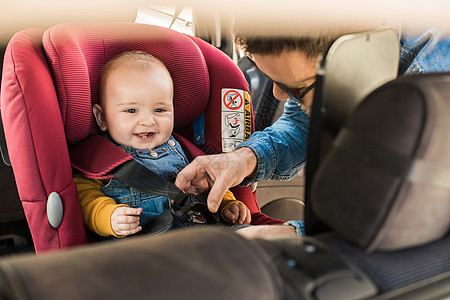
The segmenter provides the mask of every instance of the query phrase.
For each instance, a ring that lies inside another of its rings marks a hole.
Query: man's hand
[[[184,192],[196,194],[205,193],[210,190],[207,201],[209,210],[214,213],[217,212],[218,208],[227,189],[241,183],[244,178],[252,174],[256,167],[257,159],[253,151],[250,148],[244,147],[237,150],[223,154],[200,156],[196,158],[177,175],[175,185]]]
[[[127,207],[122,206],[115,209],[111,217],[111,222],[112,228],[115,233],[120,236],[125,236],[133,234],[138,232],[143,228],[139,224],[139,215],[142,211],[142,208],[137,208],[139,209]]]
[[[251,220],[251,216],[250,211],[243,203],[231,203],[224,208],[222,214],[224,218],[225,219],[229,222],[233,224],[239,224],[241,225],[246,224],[250,224]]]

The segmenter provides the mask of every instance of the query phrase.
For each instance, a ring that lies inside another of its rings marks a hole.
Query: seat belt
[[[171,228],[175,216],[185,222],[189,222],[201,224],[212,224],[217,223],[219,219],[218,214],[211,213],[208,209],[207,204],[207,195],[185,194],[177,187],[174,184],[145,167],[134,160],[130,160],[121,165],[112,172],[114,176],[129,186],[133,187],[143,192],[160,196],[168,197],[171,201],[169,203],[170,209],[162,214],[158,216],[143,228],[143,233],[157,233],[166,231]]]

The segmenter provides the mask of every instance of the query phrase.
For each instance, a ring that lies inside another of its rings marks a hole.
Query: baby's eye
[[[129,113],[137,113],[137,109],[131,108],[132,109],[127,109],[126,112]]]
[[[154,110],[156,111],[154,112],[159,112],[157,113],[162,112],[163,112],[166,110],[162,108],[158,108]]]

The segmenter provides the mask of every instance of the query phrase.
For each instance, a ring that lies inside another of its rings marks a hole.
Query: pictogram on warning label
[[[227,90],[229,91],[225,92],[222,98],[225,107],[231,110],[238,110],[242,107],[243,103],[242,91],[232,90]]]
[[[224,88],[221,92],[222,105],[221,109],[222,151],[227,152],[234,150],[236,146],[243,142],[251,133],[251,107],[249,103],[249,97],[247,92],[243,90],[230,88]],[[250,113],[250,120],[248,117]]]

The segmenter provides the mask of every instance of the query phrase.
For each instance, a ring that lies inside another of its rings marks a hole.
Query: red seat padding
[[[42,51],[42,38],[43,30],[35,29],[29,29],[18,33],[12,38],[6,49],[2,76],[1,95],[1,108],[6,140],[19,194],[32,235],[36,251],[42,251],[63,248],[75,245],[86,243],[86,235],[82,221],[80,205],[76,199],[77,191],[72,179],[71,168],[66,139],[62,124],[61,115],[51,74],[45,57]],[[64,209],[64,219],[58,229],[52,228],[47,220],[46,208],[47,198],[51,192],[56,192],[61,196]]]

